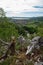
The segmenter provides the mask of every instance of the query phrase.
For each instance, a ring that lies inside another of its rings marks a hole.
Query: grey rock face
[[[43,65],[43,62],[35,62],[34,65]]]
[[[39,45],[42,46],[43,46],[43,37],[40,37],[39,41]]]
[[[41,46],[43,46],[43,37],[37,36],[38,37],[34,37],[31,41],[31,44],[37,44]]]
[[[38,44],[39,42],[40,36],[36,36],[38,37],[34,37],[31,41],[31,44]]]
[[[43,45],[43,37],[37,36],[38,37],[34,37],[31,41],[31,44],[27,47],[27,51],[26,54],[30,53],[33,49],[34,48],[35,48],[39,49],[41,45],[42,47]]]
[[[20,44],[25,43],[25,38],[23,36],[19,36],[18,39],[18,41]]]

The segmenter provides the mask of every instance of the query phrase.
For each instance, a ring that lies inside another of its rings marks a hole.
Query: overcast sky
[[[15,16],[20,17],[18,16],[23,17],[29,17],[33,16],[31,17],[38,16],[43,16],[43,0],[0,0],[0,7],[3,8],[6,13],[7,16]]]

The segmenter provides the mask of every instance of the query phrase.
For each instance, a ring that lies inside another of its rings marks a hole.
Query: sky
[[[6,13],[6,16],[10,17],[8,16],[13,17],[11,16],[16,17],[32,17],[43,16],[43,0],[0,0],[0,8],[3,8]]]

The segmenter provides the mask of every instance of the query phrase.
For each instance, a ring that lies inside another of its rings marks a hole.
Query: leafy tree
[[[5,13],[3,9],[4,8],[0,8],[0,17],[5,17]]]

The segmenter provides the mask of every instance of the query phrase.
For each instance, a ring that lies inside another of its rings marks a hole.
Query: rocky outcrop
[[[37,36],[38,37],[34,37],[31,41],[31,44],[27,47],[27,51],[26,54],[30,53],[33,49],[34,48],[35,48],[39,49],[41,45],[42,47],[43,45],[43,37]]]

